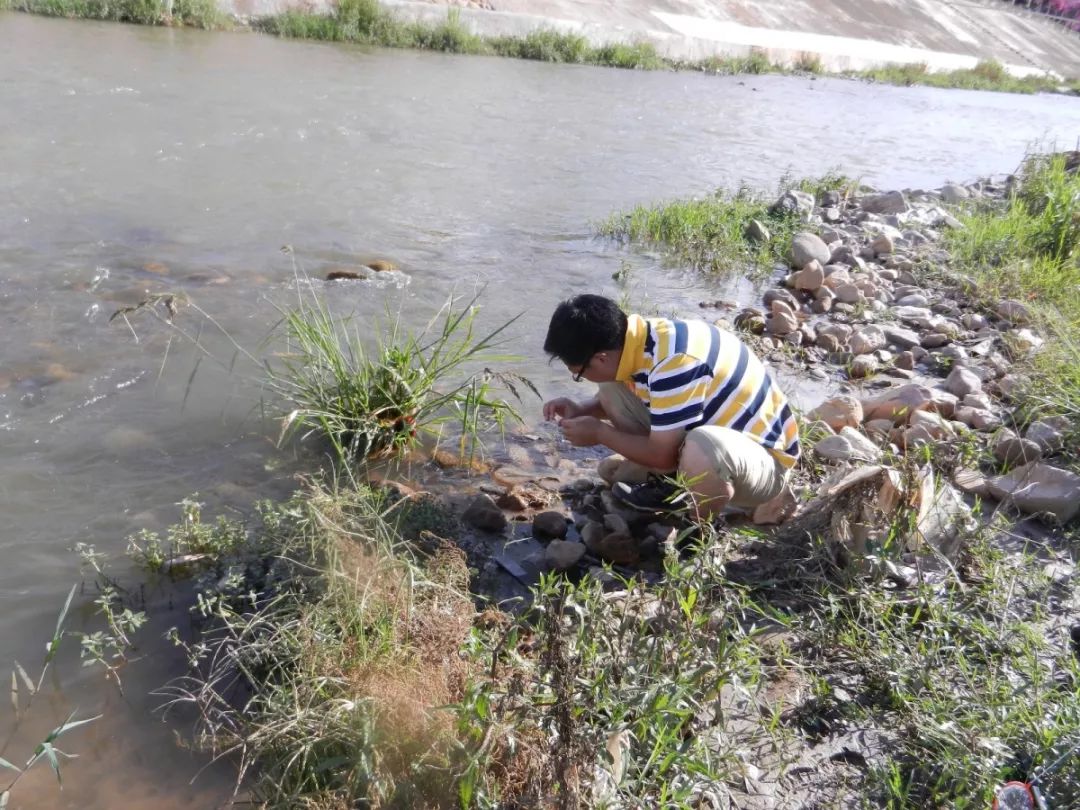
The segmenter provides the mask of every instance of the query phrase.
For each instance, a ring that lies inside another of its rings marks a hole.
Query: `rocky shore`
[[[800,418],[808,458],[779,499],[731,522],[781,526],[788,533],[819,515],[852,487],[876,491],[873,513],[833,516],[823,525],[849,561],[881,551],[883,540],[904,510],[915,510],[906,552],[943,555],[954,562],[973,520],[972,507],[980,501],[1059,525],[1070,522],[1080,509],[1080,477],[1055,460],[1065,444],[1069,420],[1058,415],[1039,419],[1017,411],[1016,395],[1025,389],[1024,365],[1045,342],[1035,330],[1029,305],[1017,300],[987,301],[974,280],[952,272],[941,238],[946,229],[963,227],[952,207],[965,201],[1001,199],[1012,189],[1013,180],[947,185],[935,190],[826,191],[818,198],[797,189],[783,193],[772,210],[796,215],[805,226],[792,239],[789,264],[776,267],[775,285],[765,291],[761,307],[747,307],[717,324],[738,331],[770,362],[835,382],[836,392]],[[498,567],[528,582],[544,569],[582,569],[604,578],[601,563],[656,572],[665,545],[673,542],[680,524],[677,519],[659,520],[620,507],[607,487],[626,479],[616,455],[562,488],[562,509],[551,511],[557,493],[531,482],[526,488],[490,486],[463,510],[464,523],[485,531],[504,531],[509,517],[532,524],[517,537],[545,544],[509,565],[487,545],[475,562],[490,574]],[[768,239],[767,225],[755,220],[747,229],[748,239]],[[731,304],[702,301],[704,313]]]

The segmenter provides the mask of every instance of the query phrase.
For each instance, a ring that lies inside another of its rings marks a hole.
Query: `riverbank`
[[[269,806],[337,807],[363,801],[402,807],[681,805],[703,800],[757,807],[793,801],[899,807],[986,805],[1006,779],[1024,779],[1068,750],[1080,732],[1080,599],[1072,554],[1080,492],[1075,445],[1077,398],[1062,382],[1075,378],[1077,356],[1066,325],[1075,325],[1077,158],[1031,158],[1014,179],[879,193],[840,177],[803,182],[766,201],[712,199],[639,209],[603,226],[612,237],[679,250],[672,234],[690,238],[699,251],[682,259],[710,273],[765,260],[765,308],[733,309],[724,301],[701,301],[703,314],[742,334],[773,366],[791,366],[830,382],[835,392],[801,420],[806,454],[788,491],[774,503],[716,529],[622,510],[607,489],[621,474],[617,460],[479,473],[440,495],[364,473],[311,485],[250,521],[209,521],[194,510],[167,538],[137,537],[136,556],[166,581],[194,568],[200,608],[199,634],[180,639],[195,667],[170,688],[177,703],[198,709],[197,740],[211,751],[235,750],[249,774],[244,786]],[[1066,767],[1042,779],[1051,806],[1072,806],[1080,797],[1075,768]],[[241,705],[229,698],[239,681],[253,692]],[[510,440],[528,447],[545,437],[521,435]]]
[[[59,17],[98,19],[153,25],[185,25],[200,28],[220,28],[235,25],[283,37],[354,43],[373,46],[508,57],[551,62],[649,70],[688,70],[720,75],[765,74],[825,75],[906,86],[914,85],[1020,93],[1080,93],[1080,77],[1063,77],[1047,68],[1006,64],[990,58],[931,59],[932,52],[881,56],[883,44],[868,42],[879,55],[855,60],[835,60],[809,47],[802,49],[748,46],[731,49],[698,44],[690,49],[672,47],[672,43],[694,39],[670,34],[659,40],[646,31],[635,37],[613,31],[604,40],[602,31],[565,25],[560,21],[528,16],[503,25],[497,15],[482,16],[488,12],[418,3],[381,4],[375,0],[344,0],[325,11],[292,7],[280,12],[229,17],[211,0],[177,0],[164,5],[140,0],[100,3],[83,0],[0,0],[0,8]]]

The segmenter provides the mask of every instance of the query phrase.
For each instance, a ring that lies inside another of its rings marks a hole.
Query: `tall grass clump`
[[[1046,91],[1056,91],[1061,83],[1050,74],[1019,77],[1009,74],[1002,64],[993,60],[980,61],[974,68],[957,69],[950,71],[930,71],[926,63],[910,64],[892,64],[847,73],[852,77],[905,86],[924,85],[933,87],[996,91],[1027,94]]]
[[[10,9],[49,16],[103,20],[150,25],[184,25],[207,29],[223,27],[226,23],[226,17],[219,12],[213,0],[174,0],[170,3],[165,0],[6,0]]]
[[[463,303],[452,297],[423,329],[414,333],[389,316],[386,323],[364,324],[336,314],[314,295],[283,315],[287,347],[278,364],[268,364],[267,387],[289,408],[283,427],[283,438],[318,436],[330,443],[340,460],[350,460],[376,455],[397,455],[415,445],[424,436],[440,437],[443,428],[451,426],[459,431],[462,454],[474,454],[482,434],[518,418],[514,407],[498,393],[505,390],[517,397],[517,385],[532,386],[521,377],[484,368],[485,363],[507,362],[512,356],[496,353],[512,320],[488,331],[477,332],[477,296]]]
[[[495,37],[489,39],[490,46],[496,55],[539,61],[561,63],[584,63],[592,61],[593,49],[585,37],[571,33],[565,33],[549,29],[540,29],[529,33],[522,37],[511,36]]]
[[[198,633],[191,641],[172,636],[188,653],[191,671],[162,690],[169,708],[188,706],[197,710],[196,744],[215,755],[233,755],[255,798],[268,808],[409,807],[454,807],[454,715],[442,708],[460,698],[468,667],[460,652],[468,637],[475,610],[467,593],[468,573],[461,551],[433,537],[422,553],[401,544],[380,494],[365,487],[342,489],[315,486],[279,505],[263,504],[254,524],[236,530],[248,538],[246,545],[214,560],[209,570],[196,580]]]

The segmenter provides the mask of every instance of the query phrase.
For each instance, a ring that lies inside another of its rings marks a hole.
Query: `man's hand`
[[[591,416],[580,416],[571,418],[564,418],[561,425],[564,436],[572,445],[582,447],[595,445],[600,443],[600,433],[604,424],[598,419]]]
[[[551,421],[557,418],[566,419],[571,419],[583,415],[583,410],[577,403],[570,399],[565,397],[555,398],[543,404],[543,415],[545,420]]]

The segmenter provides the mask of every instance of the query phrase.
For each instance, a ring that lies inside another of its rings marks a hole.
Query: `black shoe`
[[[612,486],[612,494],[624,505],[641,512],[662,513],[679,512],[686,508],[689,502],[688,492],[664,479],[652,478],[647,482],[635,485],[618,482]]]

